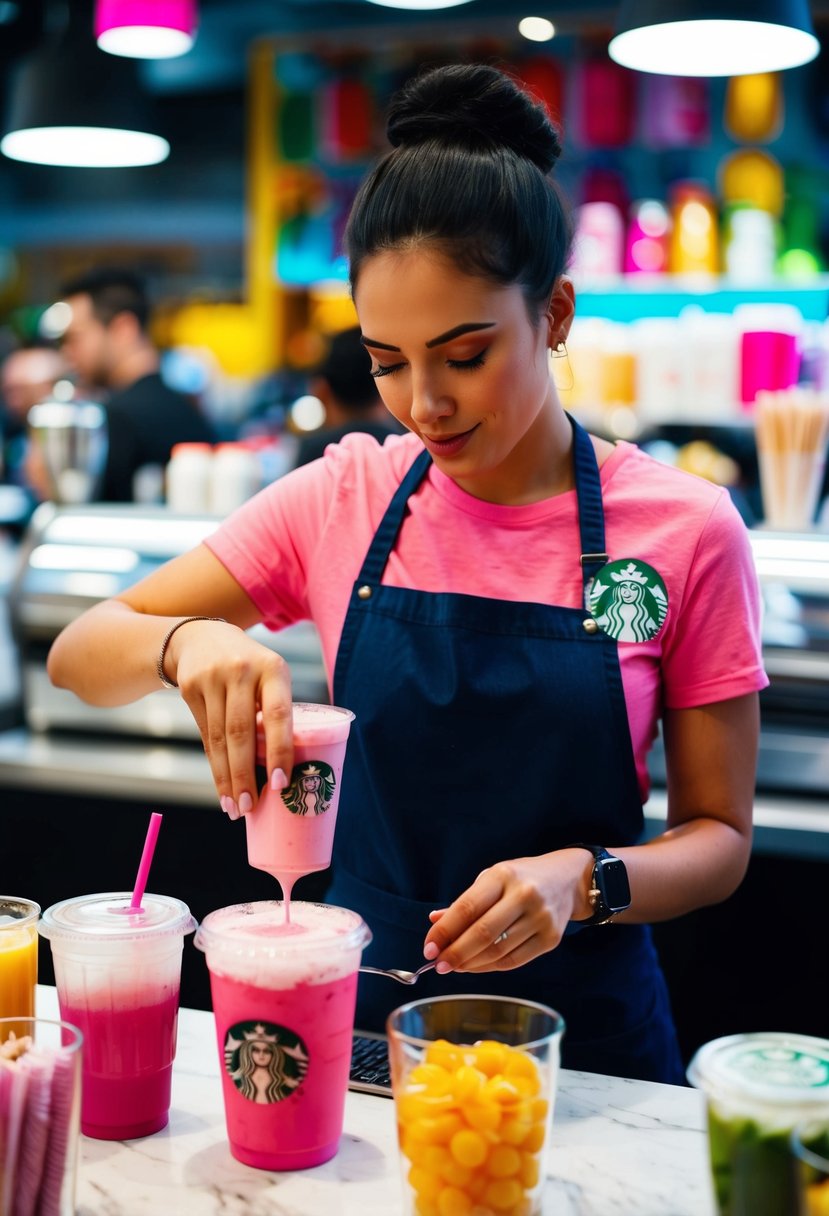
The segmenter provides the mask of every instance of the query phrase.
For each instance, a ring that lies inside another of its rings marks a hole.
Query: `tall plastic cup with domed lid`
[[[705,1093],[707,1099],[710,1158],[717,1209],[721,1216],[785,1216],[798,1211],[795,1167],[790,1148],[791,1130],[805,1119],[829,1116],[829,1040],[784,1032],[754,1032],[724,1037],[700,1047],[688,1068],[688,1080]]]
[[[147,1136],[165,1127],[168,1121],[177,1029],[183,937],[197,927],[186,903],[169,896],[144,893],[140,908],[133,908],[129,891],[74,897],[48,907],[38,925],[39,932],[50,941],[61,1017],[82,1031],[84,1039],[82,1071],[81,1131],[91,1138],[121,1140]]]
[[[228,1135],[232,1156],[248,1165],[269,1170],[297,1170],[319,1165],[336,1154],[341,1136],[352,1049],[358,971],[363,949],[372,936],[358,913],[330,905],[295,901],[290,922],[285,921],[283,905],[276,900],[229,906],[206,915],[194,941],[205,952],[210,978]]]

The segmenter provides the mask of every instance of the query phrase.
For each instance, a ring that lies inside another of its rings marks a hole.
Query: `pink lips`
[[[455,455],[463,449],[470,438],[477,429],[476,425],[470,430],[445,438],[430,437],[421,433],[421,438],[431,454],[445,457]]]

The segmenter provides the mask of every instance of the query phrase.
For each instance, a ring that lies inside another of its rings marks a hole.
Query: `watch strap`
[[[565,936],[594,925],[607,924],[613,923],[614,911],[604,902],[602,892],[596,881],[596,869],[599,862],[603,860],[613,858],[613,854],[603,846],[581,842],[577,842],[562,846],[564,848],[581,848],[593,854],[594,864],[591,876],[591,888],[588,895],[594,911],[592,915],[582,920],[576,921],[570,921],[565,932]]]

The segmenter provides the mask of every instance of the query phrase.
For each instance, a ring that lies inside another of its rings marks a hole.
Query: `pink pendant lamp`
[[[170,58],[184,54],[193,46],[197,23],[197,0],[96,0],[95,33],[99,47],[108,53],[134,58]]]

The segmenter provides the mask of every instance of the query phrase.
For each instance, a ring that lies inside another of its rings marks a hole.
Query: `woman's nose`
[[[410,410],[411,419],[418,427],[427,425],[436,418],[449,416],[454,412],[455,406],[453,398],[440,391],[439,387],[429,377],[413,377],[412,386],[412,398]]]

